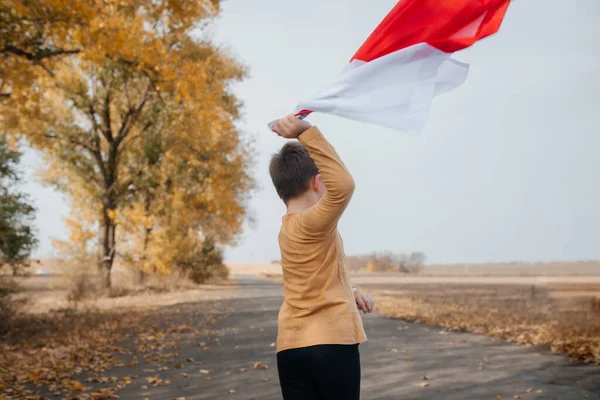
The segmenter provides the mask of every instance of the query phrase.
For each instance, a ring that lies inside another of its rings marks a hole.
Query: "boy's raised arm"
[[[317,236],[329,233],[337,227],[337,223],[347,206],[352,196],[355,186],[354,181],[334,149],[325,139],[317,127],[311,126],[308,122],[299,120],[296,116],[291,115],[273,123],[272,128],[277,134],[288,139],[297,138],[307,148],[319,171],[320,177],[326,190],[322,198],[313,206],[303,213],[300,227],[311,236]]]
[[[353,179],[333,147],[328,143],[317,127],[313,126],[298,136],[299,141],[305,145],[319,170],[322,181],[326,189],[325,193],[319,202],[304,213],[302,220],[303,228],[311,234],[327,233],[336,228],[339,219],[345,210],[354,192],[355,184]]]

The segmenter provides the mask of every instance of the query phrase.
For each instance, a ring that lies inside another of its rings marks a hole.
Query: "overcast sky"
[[[311,115],[310,122],[317,124],[336,148],[358,183],[354,198],[340,225],[347,253],[356,254],[377,251],[424,251],[430,263],[575,260],[600,260],[600,22],[599,0],[513,0],[499,33],[454,56],[472,65],[465,85],[434,100],[425,130],[417,137],[386,129],[323,115]],[[279,258],[277,235],[284,209],[270,182],[267,166],[270,157],[284,142],[266,129],[267,121],[290,112],[296,104],[335,78],[364,40],[397,1],[393,0],[305,0],[301,2],[288,0],[228,0],[223,3],[223,15],[213,28],[215,39],[250,67],[250,77],[235,90],[246,106],[241,128],[256,139],[257,154],[256,176],[260,186],[249,207],[257,222],[245,229],[237,247],[226,250],[228,262],[266,262]],[[25,188],[33,197],[38,208],[37,223],[41,241],[37,256],[53,255],[50,237],[64,237],[66,233],[61,219],[69,210],[61,195],[36,183],[33,174],[38,162],[34,153],[28,153],[23,163],[29,177]]]

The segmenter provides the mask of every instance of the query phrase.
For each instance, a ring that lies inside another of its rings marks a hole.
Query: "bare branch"
[[[40,61],[33,61],[34,65],[40,66],[42,69],[52,77],[55,77],[55,75],[53,71],[51,70]]]
[[[93,104],[93,98],[90,102],[88,110],[88,114],[90,117],[94,131],[95,132],[97,133],[102,130],[101,129],[99,126],[97,121],[95,117],[95,110]]]
[[[131,130],[131,128],[135,123],[139,117],[145,105],[149,99],[149,95],[151,84],[149,84],[140,103],[135,109],[131,108],[128,110],[124,118],[116,140],[117,144],[120,144],[127,136]],[[148,128],[143,128],[144,130]]]
[[[94,148],[82,142],[76,140],[72,138],[68,138],[69,142],[74,145],[79,146],[89,151],[96,161],[102,173],[103,177],[106,177],[106,172],[103,161],[101,153],[99,148]],[[47,134],[43,136],[48,139],[56,139],[60,140],[61,138],[57,136],[53,135],[47,135]]]
[[[133,141],[133,139],[138,137],[144,133],[150,128],[155,125],[152,122],[148,121],[143,127],[132,136],[129,137],[131,138]],[[126,136],[128,137],[130,136]]]
[[[110,143],[114,143],[114,138],[112,133],[111,124],[111,115],[110,111],[111,95],[111,90],[112,82],[108,87],[106,95],[104,99],[104,107],[103,112],[104,124],[105,128],[102,132],[106,139]]]
[[[25,58],[31,61],[38,62],[42,60],[58,56],[76,54],[82,51],[79,49],[59,49],[57,50],[49,48],[42,48],[38,49],[34,52],[28,52],[10,44],[6,44],[2,50],[0,50],[1,54],[12,54],[20,56]]]
[[[139,134],[143,133],[148,129],[153,126],[153,123],[151,122],[147,122],[144,126],[140,131]]]

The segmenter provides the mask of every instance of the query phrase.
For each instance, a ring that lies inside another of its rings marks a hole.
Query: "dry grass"
[[[565,277],[570,276],[600,276],[600,261],[580,261],[576,262],[521,263],[499,263],[477,264],[432,265],[424,266],[423,275],[432,276],[467,276],[471,277],[480,276],[557,276]]]
[[[75,285],[61,276],[46,276],[20,279],[20,290],[13,295],[13,300],[19,302],[26,301],[27,305],[22,310],[29,314],[42,314],[50,312],[76,308],[80,309],[93,308],[100,310],[123,309],[131,308],[135,309],[154,308],[182,303],[231,297],[237,295],[237,286],[231,281],[215,281],[200,285],[187,283],[183,283],[175,289],[162,284],[153,284],[151,280],[143,286],[123,285],[116,283],[113,289],[106,295],[101,295],[94,289],[86,293],[85,288],[87,284]],[[72,295],[74,292],[83,293],[81,297]]]
[[[548,347],[552,352],[569,355],[574,358],[600,364],[600,285],[584,284],[579,286],[574,284],[553,286],[481,284],[474,283],[434,284],[423,283],[380,285],[368,284],[364,286],[377,297],[379,311],[407,320],[442,326],[454,330],[468,331],[490,335],[496,338],[528,345]]]
[[[230,295],[236,288],[235,284],[225,279],[213,279],[201,285],[194,283],[181,273],[174,273],[166,276],[152,275],[140,282],[138,272],[116,265],[113,271],[112,288],[108,291],[103,291],[94,267],[87,268],[86,264],[78,263],[58,262],[58,260],[44,260],[39,263],[35,262],[46,274],[42,275],[33,275],[16,278],[20,289],[11,297],[15,302],[27,302],[27,307],[23,309],[28,313],[42,314],[47,312],[78,308],[96,308],[102,310],[109,310],[113,308],[143,308],[165,306],[185,302],[216,298],[222,295]]]

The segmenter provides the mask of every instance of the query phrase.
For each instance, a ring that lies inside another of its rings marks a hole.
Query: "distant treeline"
[[[425,254],[421,252],[401,253],[384,252],[382,253],[374,253],[363,255],[347,256],[345,265],[348,270],[353,271],[384,272],[415,273],[421,272],[426,259]]]

